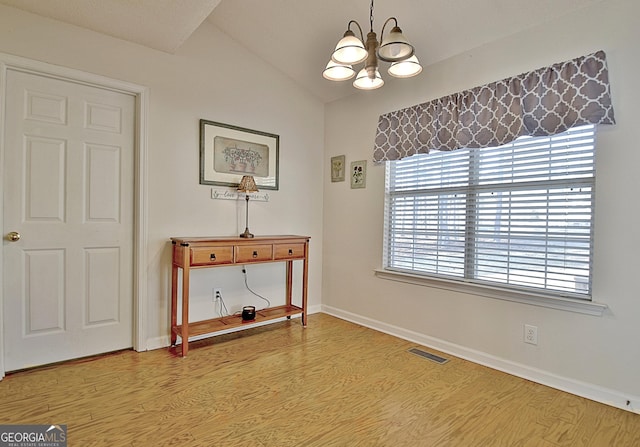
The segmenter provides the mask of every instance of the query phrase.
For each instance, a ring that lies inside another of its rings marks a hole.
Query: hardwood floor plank
[[[0,383],[0,417],[3,423],[56,423],[68,425],[69,445],[93,446],[272,447],[302,446],[317,447],[345,446],[542,447],[575,446],[595,447],[640,445],[640,416],[570,395],[423,347],[419,348],[450,359],[446,364],[438,364],[407,352],[412,343],[323,314],[309,315],[309,326],[303,330],[296,319],[191,343],[188,358],[181,358],[174,350],[164,349],[142,353],[128,351],[12,374]]]

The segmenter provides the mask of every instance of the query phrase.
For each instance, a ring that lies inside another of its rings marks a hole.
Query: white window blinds
[[[433,275],[492,285],[529,289],[552,294],[586,299],[590,299],[593,222],[595,127],[589,124],[549,137],[522,137],[509,144],[494,148],[468,149],[414,155],[405,159],[387,162],[384,265],[387,269],[415,274]]]

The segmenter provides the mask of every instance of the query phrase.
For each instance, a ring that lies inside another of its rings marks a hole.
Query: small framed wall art
[[[331,182],[341,182],[345,180],[345,168],[346,170],[345,161],[345,155],[341,155],[339,156],[335,156],[331,158]]]
[[[367,164],[366,160],[357,161],[351,162],[351,168],[350,172],[351,180],[351,189],[360,188],[366,188],[366,168]]]
[[[237,186],[244,175],[250,175],[254,177],[256,185],[260,189],[278,190],[279,184],[278,178],[279,150],[279,136],[274,134],[200,119],[200,184],[227,186]]]

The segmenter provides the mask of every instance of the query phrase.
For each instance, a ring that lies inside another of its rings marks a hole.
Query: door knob
[[[6,239],[12,242],[14,242],[19,241],[21,237],[20,233],[14,231],[8,233]]]

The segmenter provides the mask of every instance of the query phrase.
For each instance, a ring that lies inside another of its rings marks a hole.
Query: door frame
[[[12,70],[30,73],[94,87],[112,90],[135,96],[134,174],[133,283],[133,348],[138,352],[147,350],[147,342],[148,338],[146,317],[148,313],[147,304],[147,268],[148,213],[147,152],[148,113],[149,92],[147,87],[69,68],[7,54],[0,52],[0,172],[4,172],[4,137],[7,78],[7,71]],[[0,320],[0,380],[5,376],[4,357],[4,316]],[[2,230],[3,246],[5,242],[4,236],[8,230],[4,228],[4,205],[0,204],[0,226]],[[3,275],[4,249],[0,259],[0,284],[3,284]],[[0,311],[4,302],[3,287],[0,287]],[[4,184],[0,181],[0,196],[4,199]]]

